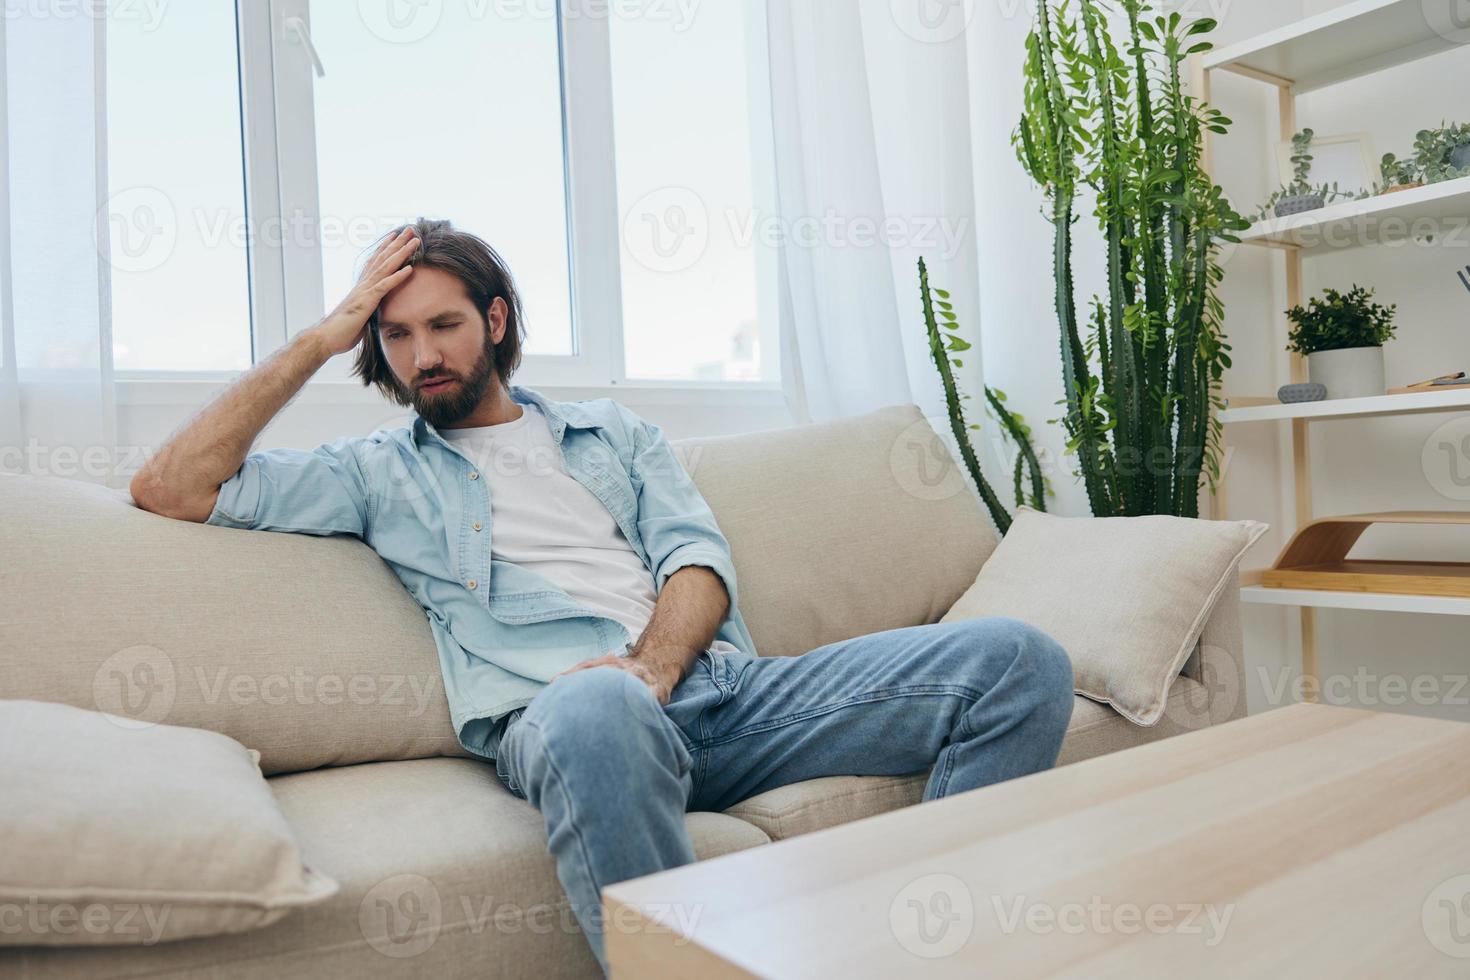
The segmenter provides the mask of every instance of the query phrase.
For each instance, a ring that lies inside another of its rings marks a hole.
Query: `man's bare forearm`
[[[210,515],[220,486],[238,470],[259,434],[331,356],[316,330],[305,330],[239,378],[179,429],[131,480],[131,493],[139,507],[173,518],[202,522]]]
[[[679,683],[700,652],[709,647],[729,611],[729,597],[722,580],[711,568],[689,564],[669,576],[658,596],[653,615],[630,653],[631,657],[641,661],[667,682],[670,690]]]

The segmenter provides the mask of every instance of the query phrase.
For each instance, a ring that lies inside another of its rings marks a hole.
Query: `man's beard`
[[[417,386],[410,391],[411,402],[416,412],[435,428],[442,428],[460,421],[472,413],[481,402],[496,376],[492,359],[493,345],[488,342],[467,378],[461,378],[442,372],[418,379],[419,384],[436,378],[452,378],[455,382],[446,391],[439,393],[427,393]]]

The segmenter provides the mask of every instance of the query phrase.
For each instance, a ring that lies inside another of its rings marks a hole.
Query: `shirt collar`
[[[601,423],[578,403],[554,401],[527,387],[512,384],[508,388],[508,393],[512,400],[518,403],[535,405],[547,419],[555,442],[560,445],[566,428],[585,429],[600,427]],[[443,440],[442,435],[418,413],[412,411],[412,430],[416,439],[420,444],[431,432],[435,439]]]

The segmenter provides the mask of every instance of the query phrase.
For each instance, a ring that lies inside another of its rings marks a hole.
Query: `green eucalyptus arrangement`
[[[1421,130],[1416,135],[1412,159],[1399,160],[1393,153],[1384,154],[1381,166],[1383,182],[1380,191],[1398,187],[1428,184],[1470,176],[1470,123],[1442,124],[1439,128]]]
[[[1367,197],[1366,192],[1356,195],[1341,190],[1335,182],[1313,185],[1310,179],[1314,158],[1310,148],[1316,133],[1310,128],[1305,128],[1291,137],[1292,151],[1290,158],[1293,170],[1293,181],[1276,190],[1250,219],[1254,222],[1271,217],[1316,210],[1336,200]]]
[[[1461,148],[1470,146],[1470,123],[1447,125],[1442,124],[1440,128],[1421,130],[1416,136],[1414,162],[1423,183],[1429,184],[1470,175],[1470,159],[1465,156]]]
[[[1305,308],[1296,305],[1286,315],[1292,323],[1286,349],[1305,356],[1318,352],[1366,347],[1379,347],[1394,336],[1396,305],[1385,306],[1372,302],[1373,290],[1354,285],[1347,293],[1328,288],[1320,298],[1313,298]]]

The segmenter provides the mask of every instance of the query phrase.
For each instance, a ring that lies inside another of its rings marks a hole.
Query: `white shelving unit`
[[[1312,212],[1261,221],[1240,235],[1242,243],[1299,249],[1306,257],[1344,249],[1376,245],[1390,245],[1444,233],[1447,227],[1445,219],[1461,219],[1470,214],[1470,176],[1356,201],[1341,202]],[[1466,228],[1448,229],[1452,234],[1465,234]]]
[[[1294,420],[1324,420],[1420,414],[1442,412],[1470,411],[1470,385],[1440,391],[1286,404],[1272,399],[1247,399],[1268,403],[1228,407],[1218,415],[1223,424]]]
[[[1357,0],[1320,15],[1199,57],[1194,68],[1197,91],[1208,101],[1214,72],[1229,72],[1277,87],[1279,97],[1280,137],[1285,142],[1297,132],[1296,96],[1454,49],[1465,25],[1453,24],[1451,4],[1429,4],[1419,0]],[[1470,215],[1470,177],[1338,204],[1311,212],[1259,222],[1241,235],[1242,243],[1276,249],[1283,256],[1288,308],[1302,303],[1302,272],[1305,259],[1344,249],[1383,246],[1444,232]],[[1470,410],[1470,388],[1287,405],[1264,397],[1230,397],[1219,418],[1228,427],[1244,423],[1281,422],[1290,423],[1297,530],[1313,522],[1309,437],[1311,422]],[[1246,602],[1300,607],[1302,674],[1315,679],[1317,672],[1315,611],[1318,607],[1470,616],[1470,598],[1284,588],[1259,585],[1260,572],[1243,572],[1241,598]],[[1291,382],[1307,381],[1305,357],[1292,355]],[[1216,498],[1215,516],[1224,516],[1223,488]],[[1213,166],[1208,133],[1204,158],[1206,168]],[[1442,5],[1444,24],[1435,23]],[[1285,342],[1285,319],[1279,325]]]

